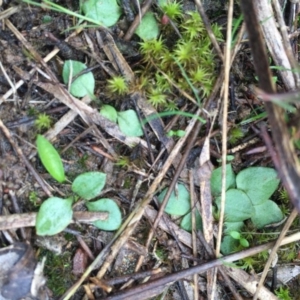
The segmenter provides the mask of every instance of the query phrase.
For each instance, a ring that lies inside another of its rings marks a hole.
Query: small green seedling
[[[172,192],[167,204],[165,208],[165,212],[171,215],[180,216],[184,216],[181,222],[180,227],[188,231],[192,230],[191,210],[190,201],[190,196],[188,191],[183,184],[178,184],[175,191]],[[195,214],[196,220],[196,229],[202,230],[202,220],[200,215],[197,209]],[[158,196],[158,200],[161,204],[166,194],[168,189],[166,187]]]
[[[73,212],[72,211],[72,204],[73,200],[71,198],[67,199],[64,199],[56,197],[52,197],[44,201],[39,210],[36,221],[36,230],[37,234],[42,236],[47,235],[54,235],[62,231],[68,226],[72,219]]]
[[[38,235],[54,235],[62,231],[71,222],[73,213],[72,208],[73,198],[64,199],[56,197],[51,197],[42,203],[36,219],[36,230]],[[87,201],[90,201],[99,195],[105,185],[106,179],[106,174],[99,172],[88,172],[80,175],[76,178],[72,184],[72,191]],[[39,134],[37,140],[37,145],[38,153],[43,164],[51,176],[59,182],[63,182],[65,179],[65,175],[63,165],[59,154],[49,141]],[[103,211],[108,212],[108,218],[104,220],[98,220],[93,223],[97,228],[105,230],[117,230],[121,224],[122,218],[120,210],[117,204],[111,199],[103,198],[105,199],[99,199],[94,202],[87,202],[88,211]]]
[[[65,179],[65,175],[63,165],[60,156],[57,151],[53,146],[46,138],[39,134],[36,141],[38,154],[40,158],[42,163],[51,176],[59,182],[63,182]]]
[[[279,180],[276,172],[273,168],[257,167],[250,167],[241,171],[235,176],[230,163],[226,167],[226,186],[225,221],[224,238],[221,247],[223,254],[227,254],[234,251],[238,245],[240,239],[234,238],[230,232],[237,231],[238,233],[241,229],[245,220],[250,219],[255,227],[260,229],[267,225],[281,221],[284,216],[277,204],[269,199],[271,195],[275,192],[279,184]],[[213,171],[211,178],[211,190],[212,194],[215,198],[215,203],[219,213],[220,207],[221,201],[220,197],[221,191],[221,167]]]
[[[87,201],[86,205],[89,211],[108,212],[108,218],[104,220],[99,220],[92,223],[99,229],[110,231],[116,230],[120,227],[122,220],[121,212],[116,202],[111,199],[106,198],[100,199],[90,202],[89,201],[98,196],[101,192],[105,184],[106,178],[106,174],[99,172],[89,172],[79,175],[72,184],[72,191]],[[37,216],[36,225],[37,235],[54,235],[65,229],[69,224],[71,222],[73,213],[72,208],[73,198],[64,199],[56,197],[52,197],[44,201],[41,206]]]
[[[183,130],[179,130],[175,131],[171,130],[167,133],[167,136],[171,137],[175,136],[179,137],[183,137],[185,135],[185,131]]]
[[[131,109],[125,111],[119,112],[116,111],[115,108],[109,105],[104,105],[100,111],[100,114],[115,123],[118,123],[119,126],[121,131],[127,136],[131,137],[135,137],[142,136],[143,132],[141,124],[135,111]]]
[[[238,240],[240,245],[245,248],[249,247],[249,243],[246,239],[242,237],[240,233],[237,231],[232,231],[231,230],[230,235],[233,239]]]
[[[70,88],[70,92],[73,96],[78,97],[83,97],[87,95],[88,95],[93,98],[95,85],[95,80],[92,72],[89,72],[85,74],[81,75],[72,82],[73,78],[78,74],[85,70],[87,68],[86,65],[78,61],[70,60],[66,60],[63,67],[63,72],[62,74],[64,83],[68,86],[70,82],[71,83]]]

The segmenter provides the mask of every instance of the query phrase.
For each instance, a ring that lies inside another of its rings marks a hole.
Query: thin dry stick
[[[140,14],[137,15],[129,28],[123,39],[126,41],[130,40],[136,29],[140,23],[141,19],[148,10],[150,7],[152,3],[152,0],[147,0],[143,3],[143,7],[141,9]]]
[[[231,31],[232,26],[233,4],[233,0],[230,0],[229,5],[228,13],[227,34],[226,48],[225,57],[225,63],[224,67],[225,71],[224,84],[223,109],[222,132],[222,187],[221,200],[220,217],[219,221],[217,241],[216,248],[216,254],[217,258],[220,255],[220,251],[222,235],[222,229],[224,220],[225,204],[226,180],[226,167],[227,145],[227,126],[228,104],[228,98],[230,70],[230,66],[231,42],[232,38]]]
[[[60,50],[56,47],[55,47],[52,52],[49,53],[43,60],[45,63],[51,60]],[[11,87],[11,89],[7,91],[4,95],[0,97],[0,104],[4,101],[8,99],[14,92],[14,91]],[[16,89],[20,88],[25,82],[24,80],[20,80],[14,85]],[[28,73],[29,75],[33,75],[36,71],[36,68],[32,68]],[[73,32],[70,36],[65,39],[65,41],[68,41],[68,39],[76,35],[77,33]]]
[[[286,54],[293,69],[296,70],[298,69],[298,64],[293,54],[293,52],[287,30],[287,26],[285,23],[283,16],[282,9],[278,0],[272,0],[275,11],[277,16],[277,20],[279,24],[279,28],[281,33],[283,45],[285,49],[286,53]],[[299,85],[299,80],[300,80],[298,72],[293,72],[293,76],[295,77],[295,82],[298,87]]]
[[[258,283],[256,292],[252,300],[256,300],[258,297],[259,292],[262,287],[269,270],[270,267],[273,261],[277,251],[282,242],[282,241],[287,233],[294,220],[298,215],[298,211],[294,208],[293,210],[286,222],[270,254],[267,262],[264,267],[263,273],[261,275],[259,283]]]
[[[174,189],[178,179],[180,175],[187,158],[188,155],[194,143],[194,141],[198,133],[199,129],[201,125],[199,122],[197,125],[196,124],[192,133],[189,137],[189,143],[186,150],[185,149],[185,153],[182,157],[180,163],[177,168],[172,181],[162,202],[155,220],[154,224],[153,224],[149,233],[145,247],[149,247],[156,229],[159,223],[164,212],[164,209],[168,202],[170,196]],[[138,271],[144,259],[144,256],[140,256],[135,271]]]
[[[241,47],[243,38],[245,33],[245,24],[243,23],[240,30],[239,31],[237,38],[237,41],[232,51],[231,58],[231,65],[232,65],[235,58],[237,54]]]
[[[202,19],[205,26],[210,39],[218,55],[223,62],[224,60],[224,56],[217,41],[213,32],[212,29],[210,22],[205,12],[201,1],[199,0],[195,0],[199,13]]]
[[[242,300],[242,298],[238,293],[232,282],[226,272],[226,268],[225,266],[221,266],[218,268],[218,272],[220,272],[227,285],[231,291],[236,300]],[[207,242],[204,237],[201,231],[197,231],[197,236],[201,243],[204,247],[206,251],[209,255],[211,259],[216,257],[215,256],[214,251],[211,247]]]
[[[255,7],[255,12],[260,22],[260,25],[264,33],[265,41],[264,41],[267,45],[270,54],[275,62],[276,65],[281,67],[281,69],[276,71],[281,75],[282,82],[283,81],[285,86],[288,90],[292,90],[296,88],[294,76],[292,72],[292,67],[289,60],[282,42],[282,37],[278,29],[271,4],[269,0],[261,0],[259,1],[254,1]],[[247,10],[246,14],[250,13]]]
[[[6,79],[11,87],[11,88],[13,92],[14,95],[16,92],[16,88],[15,86],[10,79],[8,75],[1,62],[0,60],[0,68]]]
[[[189,169],[189,175],[191,204],[192,211],[191,215],[192,225],[192,245],[193,249],[192,249],[194,258],[197,258],[197,251],[196,232],[196,220],[195,218],[197,209],[195,205],[195,197],[194,184],[194,180],[193,171]],[[198,274],[194,274],[193,278],[194,284],[194,300],[198,300],[199,299],[198,286]],[[194,261],[194,265],[198,265],[196,261]]]
[[[24,213],[20,214],[4,215],[0,216],[0,231],[5,230],[16,229],[26,227],[34,227],[36,223],[36,219],[37,213]],[[73,213],[73,218],[76,222],[85,223],[89,223],[100,220],[104,220],[108,218],[108,213],[106,212],[84,212],[78,211]]]
[[[158,287],[163,286],[175,281],[186,278],[196,273],[203,273],[212,268],[222,266],[227,263],[229,263],[255,255],[261,252],[269,249],[274,246],[274,242],[271,242],[261,245],[248,249],[217,259],[208,262],[201,265],[194,266],[165,276],[161,278],[152,281],[145,284],[141,284],[135,287],[109,297],[105,298],[105,300],[118,300],[135,299],[139,299],[139,294],[147,292],[149,290],[154,289]],[[290,236],[286,237],[282,240],[281,245],[285,245],[300,240],[300,233],[297,233]]]
[[[21,10],[21,4],[20,6],[16,6],[12,7],[9,8],[4,11],[0,12],[0,20],[6,19],[7,18],[13,14],[14,14]],[[2,4],[2,1],[1,2]]]
[[[6,137],[9,141],[15,151],[18,155],[20,159],[24,162],[26,166],[30,171],[42,188],[46,194],[50,197],[52,196],[51,192],[50,191],[44,183],[41,177],[40,176],[32,166],[23,153],[21,149],[14,141],[9,131],[0,119],[0,128],[3,132]]]

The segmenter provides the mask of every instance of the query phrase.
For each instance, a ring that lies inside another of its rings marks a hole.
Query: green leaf
[[[160,32],[158,24],[153,13],[151,12],[147,12],[142,19],[141,23],[140,23],[135,32],[141,39],[145,41],[148,40],[157,39],[158,36]]]
[[[253,205],[258,205],[268,200],[278,187],[279,183],[279,178],[278,180],[277,174],[275,170],[271,168],[261,167],[250,167],[241,171],[237,176],[236,180],[237,188],[244,191],[252,201]]]
[[[120,129],[126,136],[131,137],[136,137],[141,136],[143,135],[143,131],[140,122],[136,113],[134,110],[125,110],[127,111],[119,112],[118,115],[118,122]]]
[[[64,199],[56,197],[52,197],[44,201],[41,206],[37,215],[36,222],[36,230],[37,234],[41,236],[48,235],[54,235],[60,232],[66,228],[69,224],[71,222],[73,213],[72,208],[72,198]]]
[[[115,123],[117,123],[117,117],[118,117],[116,109],[113,106],[109,105],[103,105],[100,111],[100,114],[111,121]]]
[[[223,230],[224,235],[229,235],[231,231],[236,231],[240,232],[244,225],[244,223],[242,222],[224,222],[224,232]]]
[[[231,189],[226,192],[225,215],[225,220],[228,222],[239,222],[251,218],[252,215],[254,211],[252,204],[249,198],[243,191],[236,189]],[[217,204],[219,211],[220,209],[220,205],[221,199],[219,196],[216,200],[216,204]]]
[[[233,238],[239,240],[241,237],[240,233],[236,231],[232,231],[228,234]]]
[[[187,213],[183,218],[180,224],[180,227],[185,230],[191,232],[192,230],[192,222],[191,213]],[[197,209],[195,214],[196,224],[196,230],[201,230],[202,232],[202,219]]]
[[[73,96],[78,97],[83,97],[87,95],[92,96],[93,96],[94,93],[95,83],[94,77],[92,72],[88,72],[88,73],[82,75],[78,77],[75,81],[71,83],[70,92]],[[71,73],[72,78],[76,75],[81,72],[87,68],[84,64],[78,61],[70,60],[66,60],[63,67],[63,72],[62,74],[64,83],[68,86],[69,80],[70,75]]]
[[[211,191],[213,196],[215,197],[220,195],[221,194],[222,178],[222,169],[223,168],[219,167],[212,172],[211,181]],[[227,164],[226,167],[226,190],[230,189],[231,188],[235,188],[235,175],[232,169],[232,168],[231,164]]]
[[[274,223],[280,222],[284,217],[282,212],[276,203],[270,200],[268,200],[259,205],[255,205],[254,208],[254,213],[251,219],[255,227],[259,228],[258,229],[262,228],[267,225]]]
[[[56,150],[53,146],[44,136],[38,134],[36,142],[37,147],[37,151],[41,161],[45,168],[51,176],[59,182],[63,182],[65,180],[65,176],[63,164],[61,160],[60,156]]]
[[[244,247],[246,248],[249,247],[249,243],[245,238],[241,238],[240,240],[240,244]]]
[[[120,227],[122,220],[121,212],[118,206],[115,201],[112,200],[107,198],[104,198],[99,200],[91,202],[86,203],[87,206],[89,211],[97,211],[108,212],[109,214],[108,218],[105,220],[99,220],[92,223],[98,228],[102,230],[104,230],[111,231],[116,230]]]
[[[188,191],[183,184],[177,184],[177,189],[175,188],[176,192],[173,191],[165,208],[165,212],[169,213],[168,214],[181,216],[187,214],[190,209],[190,196]],[[158,200],[161,204],[167,191],[167,188],[166,188],[159,194],[158,199]]]
[[[116,24],[121,15],[121,10],[119,6],[118,5],[116,0],[88,0],[83,3],[82,9],[83,8],[84,15],[87,17],[101,23],[105,26],[108,27],[112,26]]]
[[[105,184],[106,180],[106,175],[105,173],[97,172],[87,172],[80,175],[73,181],[72,186],[72,191],[77,194],[84,199],[89,200],[99,195],[103,188]]]
[[[224,237],[221,244],[221,251],[223,255],[226,255],[232,253],[236,251],[239,244],[239,240],[237,240],[228,235],[226,236],[224,236]]]

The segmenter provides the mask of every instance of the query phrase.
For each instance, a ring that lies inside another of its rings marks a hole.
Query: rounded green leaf
[[[236,251],[238,246],[239,246],[239,240],[237,240],[228,235],[225,235],[223,239],[221,245],[221,251],[223,255],[226,255],[232,253]]]
[[[167,204],[165,208],[165,212],[169,213],[168,214],[181,216],[187,214],[190,209],[190,196],[188,191],[183,184],[178,184],[177,187],[176,192],[172,192]],[[158,199],[158,200],[161,204],[167,191],[167,188],[166,188],[159,194]]]
[[[37,147],[37,151],[41,161],[45,168],[51,176],[59,182],[63,182],[65,180],[65,176],[63,164],[61,160],[60,156],[56,150],[53,146],[44,136],[38,134],[36,142]]]
[[[239,240],[241,237],[240,233],[236,231],[232,231],[228,234],[233,238]]]
[[[147,40],[156,39],[158,36],[160,32],[158,24],[153,13],[151,12],[147,12],[142,19],[141,23],[140,23],[135,32],[141,39],[145,41]]]
[[[93,96],[94,93],[95,83],[94,77],[92,71],[87,73],[80,76],[71,83],[70,92],[73,96],[78,97],[83,97],[87,95],[92,96]],[[87,68],[86,65],[78,61],[70,60],[66,60],[63,67],[63,72],[62,74],[64,83],[67,85],[69,82],[69,78],[71,73],[72,78],[76,75],[81,72]]]
[[[239,172],[236,178],[237,188],[244,191],[252,201],[253,205],[257,205],[261,204],[269,199],[271,195],[275,192],[278,187],[279,183],[279,179],[278,178],[277,173],[274,169],[270,168],[262,167],[249,167]]]
[[[245,238],[241,238],[240,240],[240,244],[245,248],[249,247],[249,243]]]
[[[249,198],[243,191],[235,189],[231,189],[226,192],[225,215],[225,220],[228,222],[238,222],[243,221],[250,218],[253,214],[253,206]],[[220,202],[221,200],[219,196],[216,200],[216,204],[217,204],[219,211],[220,209]]]
[[[69,224],[71,222],[73,213],[72,208],[72,199],[64,199],[56,197],[51,197],[42,203],[42,204],[37,215],[36,222],[36,230],[37,234],[41,236],[48,235],[54,235],[60,232],[66,228]]]
[[[126,136],[131,137],[136,137],[141,136],[143,135],[143,131],[140,122],[136,113],[134,110],[125,110],[127,111],[119,112],[118,115],[118,122],[120,129]]]
[[[192,230],[192,224],[191,213],[187,213],[183,218],[180,224],[180,227],[185,230],[191,232]],[[196,230],[201,230],[202,232],[202,219],[197,209],[196,212],[195,216],[196,222]]]
[[[89,200],[99,195],[103,188],[105,184],[106,180],[106,175],[105,173],[97,172],[86,172],[76,177],[72,184],[72,191],[77,194],[84,199]]]
[[[255,227],[259,228],[258,229],[262,228],[267,225],[274,223],[280,222],[284,217],[282,212],[276,203],[270,200],[268,200],[259,205],[255,205],[254,208],[254,213],[251,219]]]
[[[223,168],[219,167],[212,172],[211,181],[211,191],[213,196],[215,197],[220,195],[221,194],[222,178],[222,169]],[[231,164],[227,164],[226,167],[226,190],[230,189],[231,188],[235,188],[235,175],[232,169],[232,168]]]
[[[244,223],[240,221],[241,222],[224,222],[224,227],[223,231],[224,235],[229,235],[231,231],[236,231],[240,232],[244,225]]]
[[[112,200],[107,198],[106,198],[95,201],[86,203],[87,206],[89,211],[93,211],[108,212],[109,214],[108,218],[105,220],[101,220],[93,222],[94,225],[98,228],[102,230],[111,231],[116,230],[120,227],[122,220],[121,212],[118,206],[115,201]]]
[[[82,9],[83,8],[84,15],[87,17],[101,23],[102,24],[107,27],[111,26],[116,24],[118,20],[121,15],[121,10],[116,0],[88,0],[83,3]]]
[[[113,106],[109,105],[103,105],[100,111],[100,114],[111,121],[115,123],[117,122],[117,117],[118,117],[116,109]]]

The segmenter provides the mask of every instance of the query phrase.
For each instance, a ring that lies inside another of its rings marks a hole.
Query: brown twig
[[[225,281],[225,282],[231,291],[235,299],[242,300],[242,297],[239,295],[225,271],[225,267],[224,266],[220,266],[218,269],[218,270],[222,276]],[[215,254],[214,251],[206,241],[201,231],[198,231],[197,234],[198,238],[208,254],[209,254],[210,258],[215,258]]]
[[[16,144],[11,135],[9,131],[0,119],[0,128],[3,132],[6,137],[9,141],[15,151],[18,155],[20,159],[24,162],[26,166],[30,171],[42,188],[49,197],[53,196],[52,195],[50,191],[42,179],[36,171],[32,166],[23,153],[20,147]]]
[[[152,3],[152,0],[147,0],[143,3],[143,7],[141,9],[141,13],[137,15],[129,28],[123,39],[126,41],[130,40],[136,29],[140,23],[142,17],[143,17],[150,7]]]
[[[204,10],[201,0],[195,0],[196,5],[200,14],[202,19],[205,26],[210,39],[219,57],[223,62],[224,60],[224,56],[220,47],[212,30],[212,28],[209,20]]]
[[[22,214],[15,214],[3,216],[0,216],[0,231],[3,230],[15,229],[19,228],[28,227],[34,227],[36,223],[36,221],[37,213],[24,213]],[[72,223],[76,222],[83,223],[91,223],[98,220],[104,220],[108,217],[108,213],[104,212],[81,212],[77,211],[79,212],[74,212],[73,217],[74,221],[70,222]]]
[[[274,247],[275,242],[271,242],[261,245],[245,250],[217,259],[208,262],[201,265],[194,266],[163,277],[138,286],[103,299],[108,300],[118,300],[133,299],[132,297],[138,300],[141,295],[149,290],[154,289],[161,286],[164,286],[173,282],[193,275],[194,274],[199,273],[197,274],[203,273],[212,268],[218,267],[224,265],[224,263],[231,263],[238,260],[243,259],[247,257],[255,255],[261,252],[269,249]],[[299,240],[300,238],[300,233],[297,233],[290,236],[286,237],[282,240],[281,245],[285,245]]]

